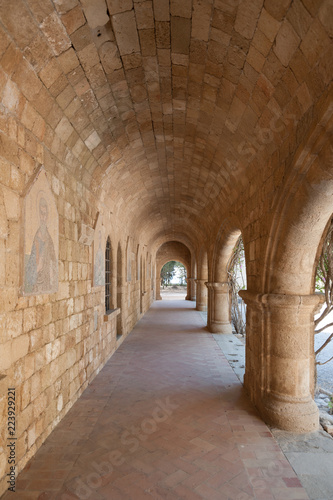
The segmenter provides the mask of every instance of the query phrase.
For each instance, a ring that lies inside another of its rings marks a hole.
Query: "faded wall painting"
[[[37,295],[57,292],[58,288],[58,265],[59,243],[59,224],[57,208],[52,192],[50,188],[44,168],[42,166],[37,174],[29,184],[27,188],[24,200],[23,223],[23,282],[22,291],[23,295]]]
[[[101,214],[98,214],[97,220],[96,222],[94,235],[93,264],[93,286],[105,286],[105,248],[106,242],[105,231],[105,227],[103,223],[103,218]]]

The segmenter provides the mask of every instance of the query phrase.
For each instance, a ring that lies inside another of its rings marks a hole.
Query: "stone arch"
[[[266,420],[277,427],[298,432],[309,432],[317,429],[319,424],[318,410],[313,400],[314,390],[314,330],[313,315],[320,298],[314,294],[314,275],[322,236],[332,212],[333,180],[333,164],[332,133],[333,123],[328,123],[332,112],[330,108],[308,140],[307,149],[299,151],[283,190],[274,205],[274,217],[271,226],[264,261],[261,267],[261,290],[248,290],[241,293],[247,304],[247,333],[246,356],[247,362],[244,382],[254,402]]]
[[[156,254],[156,299],[161,301],[160,288],[160,273],[163,266],[168,262],[172,260],[178,261],[182,263],[185,267],[187,271],[187,276],[189,276],[191,272],[192,256],[189,248],[183,243],[179,241],[167,241],[160,246]],[[189,298],[189,287],[190,282],[188,280],[188,287],[187,294],[186,298]]]
[[[270,293],[279,293],[298,294],[301,289],[303,294],[311,294],[314,289],[314,278],[318,249],[327,223],[333,212],[332,200],[333,192],[333,148],[332,143],[328,143],[313,161],[305,176],[298,176],[290,190],[289,196],[285,201],[281,211],[277,211],[270,237],[270,244],[267,250],[265,266],[266,271],[263,284],[264,291]]]
[[[215,243],[212,256],[212,263],[210,275],[210,280],[207,284],[208,290],[208,306],[207,325],[210,332],[217,333],[232,333],[232,329],[230,317],[230,301],[228,277],[228,265],[234,248],[240,235],[242,234],[236,219],[229,219],[222,224],[218,233]]]
[[[210,277],[212,282],[226,282],[228,278],[227,273],[228,264],[234,248],[238,239],[242,233],[239,225],[234,219],[233,221],[229,220],[221,226],[215,242],[213,253],[211,271],[211,275]]]
[[[148,245],[152,250],[152,254],[157,254],[158,250],[165,244],[169,243],[173,241],[175,242],[182,243],[186,247],[187,247],[191,254],[194,252],[195,248],[193,240],[189,236],[182,233],[175,232],[171,234],[167,234],[163,233],[157,235],[153,235]]]

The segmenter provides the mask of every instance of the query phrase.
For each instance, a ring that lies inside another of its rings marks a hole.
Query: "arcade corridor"
[[[199,312],[193,310],[193,302],[176,300],[155,302],[122,345],[56,428],[18,478],[16,496],[21,500],[75,500],[136,500],[149,499],[174,500],[178,499],[241,500],[260,499],[271,500],[308,499],[307,495],[269,430],[258,416],[238,380],[212,336],[205,328]],[[6,500],[13,497],[8,491],[2,498]]]
[[[322,299],[315,291],[315,271],[332,218],[333,176],[333,0],[0,0],[0,496],[17,481],[17,500],[171,499],[298,500],[308,498],[300,486],[301,472],[296,478],[263,422],[282,432],[316,436],[321,430],[315,392],[314,316]],[[246,367],[243,390],[211,334],[231,336],[229,264],[239,237],[243,240],[247,285],[239,293],[246,305]],[[181,262],[187,270],[186,299],[175,305],[170,301],[159,303],[161,267],[172,260]],[[205,325],[199,312],[208,314]]]

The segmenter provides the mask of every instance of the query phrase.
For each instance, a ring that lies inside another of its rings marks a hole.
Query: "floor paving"
[[[194,302],[165,300],[154,304],[53,432],[18,477],[16,498],[43,500],[139,500],[144,499],[183,500],[304,500],[309,498],[298,477],[269,429],[260,418],[250,402],[240,382],[213,336],[206,330],[200,313],[194,311]],[[15,498],[11,492],[6,492],[2,500]]]

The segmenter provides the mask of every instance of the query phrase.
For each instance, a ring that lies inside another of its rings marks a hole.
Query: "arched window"
[[[107,239],[105,254],[105,310],[107,314],[111,309],[111,296],[112,290],[111,277],[112,271],[111,264],[112,266],[111,259],[111,242],[109,236]]]
[[[131,259],[132,255],[131,250],[131,242],[129,237],[128,236],[126,252],[127,268],[127,281],[130,282],[131,280]]]

